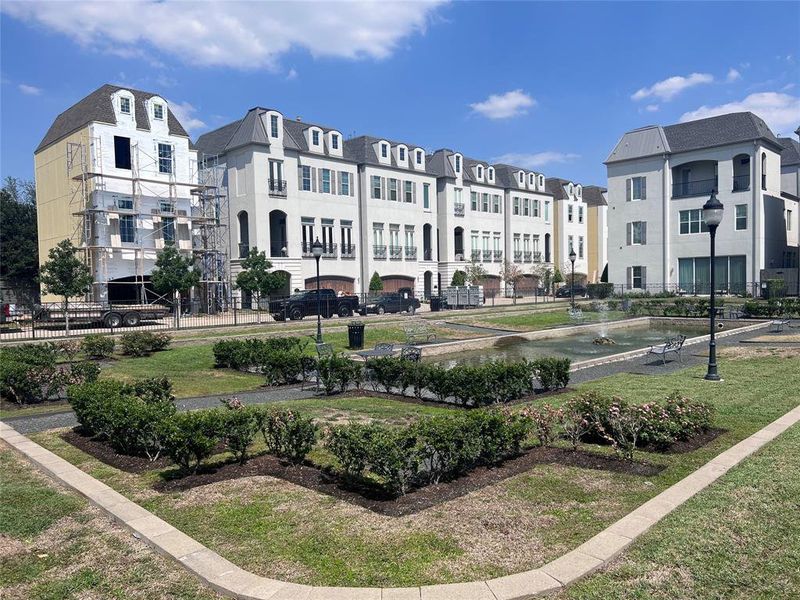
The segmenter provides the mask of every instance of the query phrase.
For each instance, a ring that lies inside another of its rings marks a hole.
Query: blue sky
[[[49,3],[4,1],[1,6],[0,175],[32,178],[33,151],[56,115],[105,82],[158,92],[170,101],[194,136],[241,117],[248,108],[258,105],[277,108],[286,115],[338,128],[345,134],[371,134],[435,148],[449,147],[483,160],[503,160],[586,184],[606,182],[603,161],[624,130],[654,123],[664,124],[736,110],[754,110],[779,134],[789,135],[800,123],[799,2],[625,3],[485,2],[343,3],[101,3],[89,2]]]

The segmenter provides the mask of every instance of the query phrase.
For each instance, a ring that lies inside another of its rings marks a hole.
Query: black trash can
[[[364,330],[365,326],[363,322],[357,321],[352,321],[348,326],[348,333],[349,349],[354,350],[362,349],[364,344]]]
[[[432,296],[430,299],[430,312],[439,312],[441,309],[441,298],[438,296]]]

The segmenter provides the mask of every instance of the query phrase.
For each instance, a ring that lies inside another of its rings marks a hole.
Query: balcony
[[[540,252],[534,252],[533,255],[533,261],[536,263],[541,263],[542,261],[542,253]]]
[[[532,262],[532,252],[530,251],[524,251],[523,256],[524,262],[528,263]]]
[[[343,244],[341,248],[341,259],[354,259],[356,255],[355,252],[355,244],[346,244],[348,245]]]
[[[732,192],[747,191],[750,189],[750,178],[749,173],[745,175],[739,175],[733,177],[733,185]]]
[[[479,261],[481,257],[481,251],[479,250],[472,250],[471,255],[471,260],[474,261]]]
[[[374,259],[379,260],[385,260],[387,257],[387,247],[384,245],[373,245],[373,255]]]
[[[302,257],[307,258],[311,257],[312,259],[313,257],[312,246],[312,242],[304,242],[301,247],[302,251]]]
[[[522,251],[516,250],[514,252],[514,262],[522,262],[522,258],[523,254]]]
[[[338,254],[337,249],[337,244],[333,243],[323,245],[323,249],[322,258],[326,258],[329,259],[333,258],[337,258]]]
[[[491,262],[493,254],[491,250],[483,250],[482,257],[483,255],[483,261],[486,262]]]
[[[279,197],[287,197],[287,184],[286,180],[279,180],[270,178],[268,181],[268,188],[270,196]]]
[[[503,251],[501,250],[494,250],[493,254],[494,258],[494,262],[502,262]]]
[[[432,249],[430,248],[425,248],[423,251],[423,260],[427,261],[431,261],[433,260],[432,255]]]
[[[404,250],[405,250],[405,256],[406,260],[416,260],[417,258],[417,247],[415,246],[406,246]]]
[[[285,241],[281,241],[277,241],[271,242],[270,247],[270,257],[284,257],[288,255],[287,249],[287,245]]]
[[[402,246],[389,246],[389,256],[390,260],[402,260],[402,256],[403,248]]]
[[[249,244],[247,243],[239,243],[238,246],[238,254],[239,258],[246,258],[249,254]]]
[[[710,195],[713,190],[717,189],[717,178],[708,179],[689,181],[685,181],[673,184],[672,189],[672,198],[684,198]]]
[[[455,203],[454,206],[454,215],[457,216],[461,217],[465,216],[465,204],[461,203]]]

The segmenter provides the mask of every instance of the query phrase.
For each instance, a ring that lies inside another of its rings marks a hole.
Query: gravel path
[[[689,345],[684,350],[681,363],[675,356],[668,358],[666,365],[662,365],[661,359],[656,357],[636,357],[577,370],[571,374],[570,384],[578,384],[620,373],[651,375],[671,373],[687,367],[696,366],[707,362],[707,343]],[[19,417],[11,417],[3,420],[23,435],[50,429],[76,426],[77,422],[71,410],[61,412]],[[239,399],[248,404],[258,404],[315,397],[315,391],[312,385],[304,390],[299,387],[268,388],[235,394]],[[233,396],[228,394],[176,400],[176,404],[179,410],[189,410],[219,406],[221,399]],[[741,340],[765,335],[764,330],[733,335],[717,340],[717,348],[738,345]],[[795,321],[792,325],[799,326],[800,321]],[[722,368],[721,377],[725,375]]]

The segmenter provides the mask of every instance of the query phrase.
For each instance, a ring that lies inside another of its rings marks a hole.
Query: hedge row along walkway
[[[0,438],[25,456],[29,461],[61,483],[75,490],[162,554],[173,558],[215,590],[229,597],[258,600],[522,600],[558,590],[606,565],[667,514],[715,481],[727,471],[800,420],[800,405],[764,428],[722,453],[694,472],[650,500],[574,550],[537,569],[486,581],[405,588],[353,588],[315,587],[284,582],[257,576],[240,568],[65,460],[28,439],[5,423],[0,422]]]

